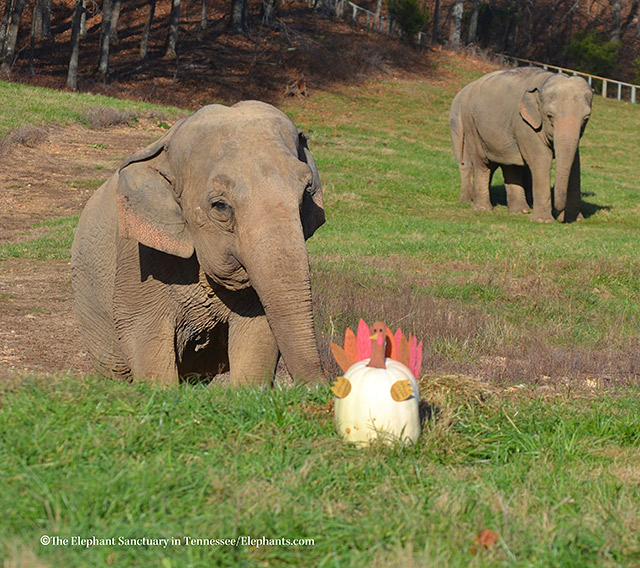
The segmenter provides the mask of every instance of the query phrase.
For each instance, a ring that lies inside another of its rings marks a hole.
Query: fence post
[[[353,4],[352,3],[353,12],[352,16],[352,20],[355,22],[356,21],[357,13],[357,5]]]
[[[631,93],[631,103],[635,104],[636,102],[636,87],[634,86],[632,86]]]
[[[602,93],[603,98],[607,98],[607,80],[603,78]]]
[[[622,97],[622,84],[620,83],[618,83],[618,87],[617,100],[619,100],[620,101]]]

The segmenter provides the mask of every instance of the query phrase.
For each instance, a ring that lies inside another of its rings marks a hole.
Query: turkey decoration
[[[334,343],[330,343],[331,351],[345,375],[337,377],[331,389],[336,396],[335,407],[336,428],[345,440],[364,446],[377,438],[391,444],[398,440],[407,443],[416,442],[421,430],[419,411],[419,387],[416,379],[420,371],[422,356],[422,342],[418,343],[415,337],[410,335],[408,340],[399,328],[394,335],[383,322],[377,321],[370,329],[364,321],[360,319],[357,335],[350,329],[346,329],[344,348]]]

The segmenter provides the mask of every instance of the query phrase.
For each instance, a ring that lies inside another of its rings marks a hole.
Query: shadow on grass
[[[584,197],[594,196],[594,192],[583,192],[580,211],[585,219],[590,217],[603,210],[610,211],[613,207],[606,205],[600,205],[590,202],[584,200]],[[504,184],[499,185],[491,185],[490,190],[491,202],[493,206],[508,206],[506,188]],[[533,206],[533,196],[529,191],[525,191],[528,205],[531,207]]]

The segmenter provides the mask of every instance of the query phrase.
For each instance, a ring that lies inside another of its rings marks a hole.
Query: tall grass
[[[443,389],[442,380],[425,378],[421,388],[434,413],[415,447],[355,449],[339,441],[325,405],[329,389],[277,388],[270,390],[189,387],[164,390],[88,377],[22,378],[20,386],[2,385],[0,413],[0,450],[3,490],[0,494],[0,553],[10,565],[22,557],[41,559],[48,565],[83,566],[277,566],[542,566],[634,566],[640,558],[640,540],[636,529],[640,504],[637,472],[640,423],[636,390],[601,399],[556,397],[547,400],[524,393],[518,399],[485,392],[483,401],[463,396],[470,389]],[[185,538],[227,539],[240,536],[315,540],[313,546],[257,545],[185,545]],[[71,538],[170,538],[171,546],[71,545]],[[498,545],[481,551],[473,540],[486,527],[500,534]],[[68,545],[40,544],[41,536],[69,538]]]
[[[325,188],[327,223],[310,241],[317,323],[326,367],[335,375],[326,346],[363,318],[401,326],[425,339],[425,369],[432,372],[421,378],[421,394],[428,411],[422,436],[414,447],[356,449],[341,442],[333,429],[329,387],[261,390],[185,385],[164,390],[92,377],[54,376],[3,377],[0,385],[0,558],[6,566],[337,566],[548,567],[635,566],[640,565],[639,387],[621,384],[638,375],[638,292],[636,158],[635,133],[640,125],[638,108],[596,98],[593,118],[582,144],[586,221],[571,225],[537,225],[499,205],[490,213],[476,213],[458,202],[458,171],[448,143],[447,116],[449,102],[457,89],[489,68],[444,58],[436,75],[427,81],[393,79],[315,96],[285,109],[308,132]],[[0,257],[67,258],[76,218],[64,218],[46,227],[36,241],[2,247]],[[42,538],[170,538],[171,546],[42,544]],[[309,546],[185,544],[185,539],[227,539],[239,536],[315,540]],[[32,90],[32,98],[43,97],[41,108],[72,119],[75,97]],[[485,549],[474,540],[484,528],[499,534],[497,544]],[[492,386],[451,372],[456,370],[496,379]],[[35,104],[26,121],[47,122]]]

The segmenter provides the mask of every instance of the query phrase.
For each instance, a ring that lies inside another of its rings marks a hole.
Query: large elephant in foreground
[[[112,375],[146,377],[168,385],[193,372],[209,376],[229,370],[234,383],[271,381],[280,351],[291,375],[298,380],[315,381],[324,377],[314,333],[308,256],[305,242],[324,221],[321,184],[305,138],[286,115],[270,105],[249,100],[232,106],[210,105],[174,125],[161,139],[128,158],[111,178],[93,194],[80,218],[72,249],[72,281],[81,333],[90,354],[100,370]]]
[[[582,78],[554,73],[531,67],[492,72],[464,87],[453,100],[450,111],[450,129],[453,148],[462,180],[460,201],[472,201],[475,210],[488,210],[492,208],[489,190],[491,175],[497,167],[502,166],[505,179],[508,206],[511,211],[529,212],[524,189],[530,171],[533,197],[532,221],[552,221],[550,175],[553,158],[556,160],[554,196],[554,204],[559,220],[570,222],[579,218],[581,201],[579,142],[591,113],[592,90]]]

